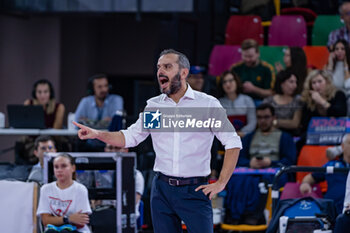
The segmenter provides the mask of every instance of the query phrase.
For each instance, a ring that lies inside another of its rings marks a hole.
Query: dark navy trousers
[[[349,232],[350,220],[350,216],[345,214],[339,214],[336,220],[335,228],[333,232],[336,233],[347,233]]]
[[[169,185],[168,183],[158,178],[157,174],[153,180],[151,194],[151,210],[154,233],[178,233],[182,232],[181,219],[186,225],[188,233],[213,233],[213,216],[211,202],[207,196],[201,190],[197,192],[194,190],[199,186],[207,183],[195,184],[197,185],[174,186]]]

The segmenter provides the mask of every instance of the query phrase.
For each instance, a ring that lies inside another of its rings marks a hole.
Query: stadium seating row
[[[305,16],[301,15],[275,15],[273,18],[269,27],[268,40],[268,45],[273,46],[297,46],[302,47],[307,45],[307,26],[312,26],[312,45],[317,46],[327,46],[328,36],[331,31],[341,27],[344,25],[341,21],[339,15],[319,15],[315,17],[315,21],[305,21]],[[240,45],[242,41],[248,38],[256,39],[260,45],[264,45],[264,34],[263,23],[260,16],[248,15],[232,15],[229,19],[226,27],[225,40],[225,45]],[[288,13],[297,13],[292,11]]]

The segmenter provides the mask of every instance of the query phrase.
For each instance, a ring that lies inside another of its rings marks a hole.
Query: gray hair
[[[179,55],[178,56],[177,64],[178,64],[180,69],[185,68],[189,70],[190,68],[190,63],[188,59],[184,54],[173,49],[166,49],[161,52],[159,57],[164,56],[162,55],[173,54]]]
[[[350,2],[343,2],[339,7],[338,11],[339,9],[339,14],[342,15],[343,13],[343,6],[350,3]]]

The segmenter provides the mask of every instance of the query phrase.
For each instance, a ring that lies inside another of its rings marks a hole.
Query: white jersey
[[[87,188],[83,185],[75,181],[73,183],[71,186],[65,189],[61,189],[57,186],[56,181],[51,183],[43,185],[40,191],[40,196],[39,205],[37,211],[37,215],[45,213],[51,214],[54,216],[68,216],[81,210],[82,213],[86,213],[90,214],[92,213],[89,202]],[[83,227],[78,229],[79,232],[90,233],[89,229],[86,225]]]

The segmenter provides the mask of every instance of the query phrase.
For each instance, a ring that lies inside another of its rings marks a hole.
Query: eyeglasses
[[[350,11],[346,12],[343,12],[343,15],[350,16]]]
[[[232,79],[227,79],[229,80],[224,80],[223,83],[223,85],[227,83],[230,83],[236,80]]]
[[[47,146],[43,146],[39,148],[42,150],[51,150],[56,148],[52,146],[49,146],[45,147]]]

